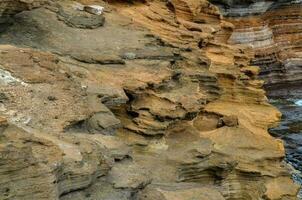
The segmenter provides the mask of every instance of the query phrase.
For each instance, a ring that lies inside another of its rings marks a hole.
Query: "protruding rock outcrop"
[[[104,25],[88,29],[71,25],[58,17],[58,10],[74,9],[71,13],[84,14],[73,7],[75,2],[67,0],[49,6],[18,14],[11,25],[0,34],[0,85],[0,116],[0,153],[0,198],[21,200],[40,199],[80,200],[85,199],[112,200],[167,200],[206,199],[210,200],[237,199],[251,200],[266,199],[270,200],[295,199],[299,188],[291,179],[289,170],[284,160],[284,149],[281,141],[270,136],[266,130],[278,122],[281,114],[268,103],[262,87],[263,81],[258,80],[258,68],[249,64],[254,52],[244,45],[234,45],[227,42],[236,26],[224,20],[216,6],[205,0],[137,1],[127,2],[111,1],[106,8]],[[92,4],[99,1],[82,0],[82,4]]]

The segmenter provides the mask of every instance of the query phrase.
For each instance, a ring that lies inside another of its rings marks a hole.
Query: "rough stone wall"
[[[11,199],[24,200],[41,199],[80,200],[84,199],[113,200],[189,200],[193,199],[212,200],[260,200],[295,200],[299,187],[290,179],[290,169],[284,161],[284,148],[281,141],[270,136],[266,130],[278,122],[281,114],[268,103],[262,88],[263,82],[258,79],[259,68],[249,64],[254,52],[245,45],[234,45],[227,42],[234,29],[234,24],[224,20],[217,6],[205,0],[137,1],[132,2],[110,1],[110,5],[101,1],[81,1],[82,3],[106,6],[105,23],[91,29],[79,28],[65,22],[75,18],[77,22],[94,22],[95,16],[73,9],[77,4],[73,1],[66,0],[50,6],[19,14],[10,26],[0,34],[0,109],[1,114],[0,145],[0,199]],[[62,10],[69,15],[61,16]]]
[[[48,0],[1,0],[0,5],[0,15],[1,17],[5,17],[10,16],[22,11],[27,10],[38,7],[44,4]]]
[[[268,1],[260,1],[255,3],[251,3],[241,7],[235,6],[226,8],[222,5],[219,6],[227,19],[236,26],[229,40],[229,44],[243,44],[250,45],[253,49],[255,53],[255,57],[250,64],[262,67],[261,68],[261,75],[265,80],[267,85],[287,83],[297,83],[302,81],[302,72],[301,68],[302,62],[301,52],[302,24],[301,17],[302,9],[302,5],[300,1],[282,1],[278,2]]]

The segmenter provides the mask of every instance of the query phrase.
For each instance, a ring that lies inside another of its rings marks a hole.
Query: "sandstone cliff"
[[[205,0],[108,1],[92,0],[65,1],[49,1],[42,7],[15,15],[0,33],[0,109],[1,113],[0,152],[0,199],[30,200],[34,199],[149,200],[190,200],[194,199],[211,200],[256,200],[260,199],[271,200],[297,199],[298,186],[291,180],[289,166],[283,161],[284,149],[281,141],[270,136],[266,130],[278,122],[281,114],[267,102],[262,81],[258,79],[259,68],[249,64],[254,58],[253,48],[231,41],[239,26],[231,19],[222,17],[223,11],[213,4]],[[0,9],[12,13],[40,6],[39,1],[20,1],[0,2]],[[86,12],[82,5],[96,5],[105,6],[103,16]],[[234,3],[227,1],[230,8]]]
[[[228,21],[235,25],[235,29],[228,41],[229,44],[244,44],[248,45],[253,49],[255,56],[251,61],[251,65],[261,66],[261,77],[265,79],[267,85],[278,84],[301,83],[302,77],[302,68],[301,70],[302,60],[301,49],[302,45],[301,41],[302,27],[301,15],[302,11],[302,6],[301,1],[295,1],[288,0],[284,1],[258,1],[246,3],[239,6],[234,3],[227,5],[221,1],[212,1],[219,6],[221,11]]]

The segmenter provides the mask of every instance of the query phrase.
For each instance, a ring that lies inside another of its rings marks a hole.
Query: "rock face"
[[[84,0],[78,2],[87,5],[97,4],[105,7],[104,16],[107,22],[94,28],[73,26],[61,18],[60,9],[77,16],[95,16],[78,9],[76,2],[66,0],[33,10],[16,14],[13,23],[0,33],[0,199],[30,200],[34,199],[83,200],[189,200],[194,199],[217,200],[259,200],[295,200],[299,188],[290,177],[290,169],[284,161],[284,148],[282,142],[268,134],[267,129],[276,125],[281,114],[269,104],[262,88],[263,82],[257,78],[259,68],[249,65],[253,57],[253,50],[245,45],[230,44],[229,39],[237,25],[223,19],[218,7],[205,0],[135,1],[127,2],[111,1],[109,5],[101,1]],[[232,1],[226,1],[226,5],[233,5]]]
[[[2,0],[0,3],[0,17],[5,17],[10,16],[22,11],[27,10],[38,7],[44,4],[48,0]]]
[[[249,2],[239,7],[233,4],[226,6],[226,3],[222,1],[215,1],[220,7],[227,20],[235,25],[235,29],[228,41],[231,44],[245,44],[251,46],[256,56],[251,61],[252,65],[256,65],[261,67],[261,77],[266,81],[266,85],[292,83],[302,82],[302,71],[301,67],[302,63],[301,50],[301,33],[302,28],[301,17],[302,6],[301,1],[265,1]]]
[[[63,21],[69,26],[77,28],[87,28],[92,29],[97,28],[104,25],[105,21],[105,17],[101,15],[92,14],[90,10],[87,10],[87,12],[79,12],[79,10],[78,9],[74,9],[74,7],[69,7],[68,5],[66,6],[59,6],[58,11],[58,19]]]

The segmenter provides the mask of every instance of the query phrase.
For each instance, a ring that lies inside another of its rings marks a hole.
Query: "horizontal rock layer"
[[[267,85],[273,84],[290,83],[299,83],[302,79],[302,64],[301,49],[302,27],[301,15],[302,9],[302,4],[298,1],[288,1],[281,3],[275,3],[271,2],[270,8],[265,11],[257,14],[259,15],[252,15],[252,13],[245,13],[246,17],[228,17],[227,20],[235,25],[235,29],[228,41],[231,44],[244,44],[252,47],[256,57],[251,60],[252,65],[256,65],[261,67],[261,77],[265,80]],[[234,15],[236,14],[241,15],[239,11],[232,11]],[[257,8],[250,8],[256,12]],[[230,16],[227,12],[225,16]]]
[[[262,88],[263,82],[258,79],[259,68],[249,64],[254,55],[252,49],[244,45],[234,45],[227,42],[235,25],[223,19],[218,8],[209,2],[201,0],[141,1],[124,2],[112,1],[108,4],[101,1],[82,0],[82,4],[97,4],[105,6],[105,24],[97,27],[79,27],[70,25],[68,16],[86,16],[88,21],[96,19],[91,15],[77,11],[75,2],[66,0],[27,12],[20,13],[14,17],[14,23],[7,26],[0,34],[0,110],[1,114],[0,123],[0,199],[58,199],[139,200],[240,199],[251,200],[266,199],[270,200],[295,199],[299,188],[290,178],[289,167],[283,162],[284,149],[281,141],[270,136],[266,130],[278,122],[281,114],[268,103]],[[67,10],[69,15],[62,21],[60,10]]]

